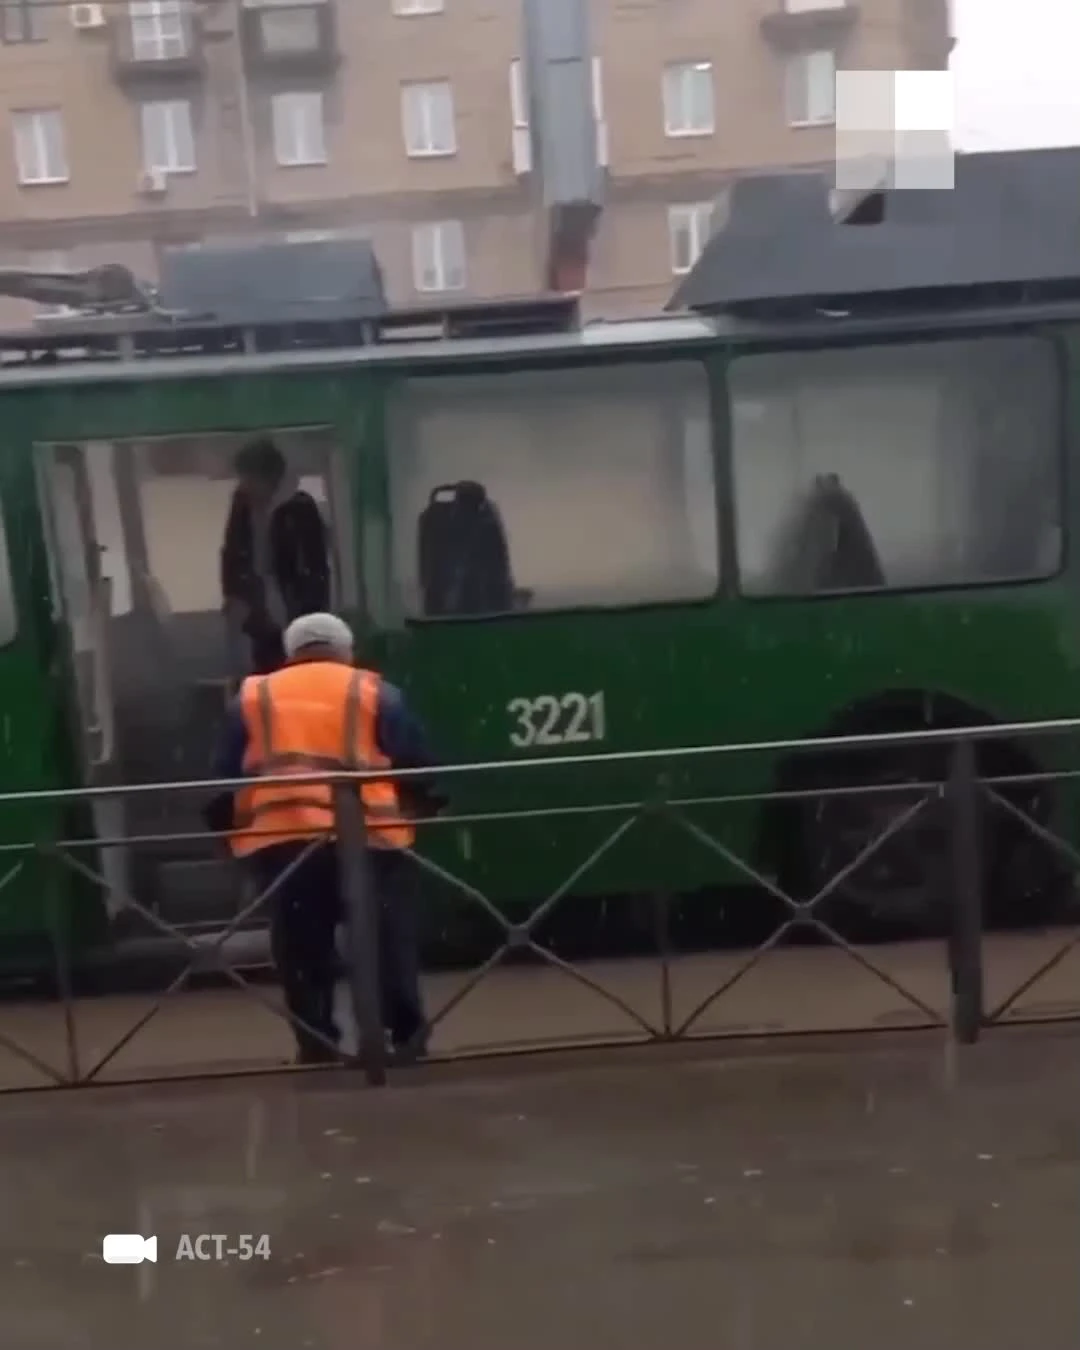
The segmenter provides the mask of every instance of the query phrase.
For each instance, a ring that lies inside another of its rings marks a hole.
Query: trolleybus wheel
[[[949,825],[946,814],[932,801],[834,888],[814,913],[850,939],[874,936],[939,935],[949,929],[952,886]],[[814,896],[851,864],[919,799],[921,784],[939,783],[946,777],[940,751],[915,750],[907,754],[892,754],[874,763],[853,761],[842,771],[833,766],[813,774],[813,785],[823,787],[866,786],[872,791],[807,798],[799,806],[794,832],[792,865],[796,889],[804,899]],[[1072,879],[1058,856],[1021,824],[999,814],[985,831],[982,880],[986,922],[1019,926],[1045,921],[1060,909],[1064,892],[1072,892]],[[1007,794],[1026,813],[1045,827],[1052,815],[1050,796],[1046,791],[1014,789]],[[982,768],[988,775],[1029,772],[1005,746],[997,757],[1004,762]]]
[[[863,937],[882,929],[925,932],[941,930],[949,884],[948,828],[941,812],[928,805],[843,878],[815,910],[815,916],[837,927],[846,938]],[[914,753],[862,764],[858,776],[829,773],[823,787],[858,785],[869,791],[805,799],[799,811],[797,838],[797,872],[803,899],[817,894],[865,852],[919,800],[921,783],[937,780],[925,754]]]

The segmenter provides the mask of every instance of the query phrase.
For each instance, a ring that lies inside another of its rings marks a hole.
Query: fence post
[[[68,922],[62,921],[59,905],[55,891],[50,890],[47,902],[57,995],[61,1001],[63,1009],[68,1070],[68,1081],[70,1085],[77,1085],[82,1081],[71,965],[71,949],[70,916],[64,915]]]
[[[378,932],[377,898],[371,885],[367,856],[367,833],[359,794],[354,784],[340,783],[333,787],[338,861],[347,937],[347,965],[351,1000],[359,1037],[359,1057],[369,1083],[378,1087],[386,1083],[386,1049],[379,994]]]
[[[957,742],[952,753],[945,793],[949,831],[951,905],[948,950],[951,984],[951,1034],[956,1044],[973,1044],[978,1040],[983,1022],[983,972],[982,949],[983,899],[983,816],[974,744],[966,738]]]

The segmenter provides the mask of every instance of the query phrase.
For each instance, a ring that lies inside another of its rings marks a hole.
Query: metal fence
[[[428,1009],[429,1032],[435,1035],[456,1007],[513,955],[524,953],[559,972],[618,1011],[630,1028],[619,1041],[668,1042],[703,1035],[703,1018],[794,932],[808,929],[906,1002],[920,1025],[942,1028],[952,1044],[968,1044],[1007,1018],[1019,1000],[1065,960],[1080,941],[1080,928],[1063,936],[1014,986],[988,1001],[985,994],[984,941],[987,842],[1006,820],[1057,857],[1068,880],[1080,867],[1080,856],[1070,843],[1015,803],[1016,789],[1051,788],[1079,775],[1073,769],[990,776],[980,773],[980,747],[997,742],[1023,743],[1077,735],[1080,721],[1053,722],[587,756],[552,757],[447,767],[439,773],[450,784],[464,776],[538,773],[557,768],[633,766],[647,777],[651,788],[631,799],[468,814],[452,812],[422,824],[414,862],[487,916],[499,936],[492,950],[450,996]],[[679,959],[670,941],[671,894],[661,889],[651,897],[658,1013],[647,1017],[588,967],[565,959],[540,940],[537,932],[559,906],[572,900],[593,867],[613,853],[641,820],[661,818],[773,899],[783,915],[779,926],[681,1014],[674,1009],[671,978]],[[932,820],[943,844],[946,939],[936,946],[948,992],[939,1007],[888,969],[887,961],[850,941],[823,915],[826,903],[886,845]],[[132,895],[111,895],[155,930],[189,948],[190,961],[130,1026],[91,1047],[83,1026],[93,1001],[78,991],[69,938],[58,914],[53,926],[54,1010],[61,1022],[60,1053],[49,1055],[6,1029],[0,1033],[0,1047],[39,1075],[41,1082],[6,1086],[80,1085],[102,1081],[104,1069],[201,973],[210,969],[286,1023],[295,1020],[272,994],[236,969],[226,954],[230,937],[265,909],[282,878],[247,902],[209,945],[202,945]],[[690,817],[696,807],[891,794],[904,794],[886,826],[810,895],[793,894]],[[426,855],[423,846],[427,831],[527,819],[555,823],[578,814],[611,821],[600,843],[522,919],[509,919],[494,900]],[[379,1008],[378,929],[380,914],[370,883],[366,829],[356,786],[363,779],[412,776],[384,772],[266,779],[295,786],[331,782],[337,822],[334,837],[308,841],[303,854],[322,847],[336,848],[348,939],[344,966],[358,1037],[356,1053],[341,1056],[341,1064],[375,1086],[387,1082],[388,1054]],[[678,797],[670,791],[672,765],[733,756],[889,755],[915,748],[931,749],[941,771],[918,781],[835,784],[753,794]],[[20,861],[30,854],[45,858],[98,886],[108,883],[86,857],[86,850],[216,838],[211,835],[35,840],[0,844],[0,903],[15,894]],[[191,782],[0,795],[0,812],[31,803],[81,803],[93,797],[211,792],[244,785]],[[142,1067],[135,1080],[215,1072],[204,1056],[190,1072]],[[217,1072],[267,1068],[267,1064],[240,1064],[231,1054]],[[488,1048],[500,1046],[497,1027]]]

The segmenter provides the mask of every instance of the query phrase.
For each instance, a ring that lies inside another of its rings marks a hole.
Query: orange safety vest
[[[389,766],[390,760],[378,750],[376,732],[380,679],[376,673],[333,662],[303,662],[286,666],[269,675],[248,677],[241,686],[240,703],[247,734],[244,773],[252,778],[312,774],[322,771],[367,770]],[[235,794],[235,834],[229,839],[232,853],[239,858],[274,844],[334,833],[333,793],[330,784],[260,785],[256,782]],[[389,780],[364,782],[359,785],[370,847],[406,849],[414,843],[415,828],[404,816],[396,783]]]

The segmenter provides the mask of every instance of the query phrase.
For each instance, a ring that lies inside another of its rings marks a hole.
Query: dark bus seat
[[[816,477],[807,501],[799,517],[785,573],[788,586],[807,593],[880,588],[886,584],[886,575],[876,546],[857,500],[835,474],[823,474]]]
[[[462,481],[434,487],[418,522],[418,562],[424,614],[433,617],[506,613],[515,607],[515,591],[506,533],[498,510],[480,482]]]

